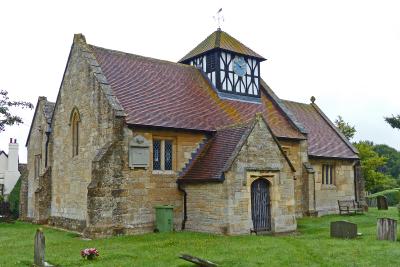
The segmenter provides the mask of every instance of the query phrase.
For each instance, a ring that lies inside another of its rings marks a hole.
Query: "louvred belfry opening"
[[[209,36],[179,61],[181,63],[192,65],[203,71],[215,88],[224,96],[235,96],[240,98],[240,96],[260,98],[260,63],[266,59],[264,58],[222,30],[218,29]]]

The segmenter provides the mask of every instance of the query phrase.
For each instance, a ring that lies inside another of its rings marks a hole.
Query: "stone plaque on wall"
[[[150,153],[149,154],[150,145],[149,143],[143,136],[139,135],[134,137],[133,138],[129,143],[129,166],[132,168],[148,168]]]

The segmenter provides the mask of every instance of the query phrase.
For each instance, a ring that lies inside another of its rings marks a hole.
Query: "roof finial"
[[[311,101],[313,105],[316,99],[314,96],[311,96],[310,101],[311,99]]]
[[[216,29],[220,31],[221,29],[221,25],[223,21],[224,23],[224,18],[222,14],[222,8],[220,8],[216,14],[217,15],[213,16],[214,19],[217,23],[218,28]]]

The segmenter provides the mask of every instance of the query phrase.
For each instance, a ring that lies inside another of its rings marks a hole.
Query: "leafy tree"
[[[356,132],[356,131],[355,127],[344,121],[342,117],[339,115],[335,122],[336,127],[339,129],[348,140],[351,140],[354,136]]]
[[[368,141],[362,141],[353,144],[358,148],[361,164],[362,173],[365,180],[365,186],[366,190],[372,192],[372,193],[396,187],[397,184],[395,179],[391,176],[386,174],[379,171],[379,169],[386,164],[387,158],[378,155],[378,153],[373,150],[373,143]]]
[[[11,126],[11,125],[23,123],[22,118],[16,115],[12,115],[9,109],[11,107],[17,107],[33,109],[33,104],[29,102],[21,101],[13,101],[9,100],[8,93],[6,90],[0,90],[0,132],[4,131],[6,125]]]
[[[400,129],[400,115],[394,116],[392,114],[392,117],[386,117],[384,118],[386,122],[390,124],[392,127],[393,128]]]
[[[392,176],[393,177],[398,180],[400,180],[400,152],[396,150],[396,149],[384,144],[380,144],[382,145],[375,145],[373,149],[380,156],[386,157],[388,159],[385,165],[379,168],[379,171]]]

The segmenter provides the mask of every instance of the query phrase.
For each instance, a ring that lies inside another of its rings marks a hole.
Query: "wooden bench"
[[[339,212],[341,214],[352,214],[363,213],[364,209],[360,204],[353,200],[338,200]]]

